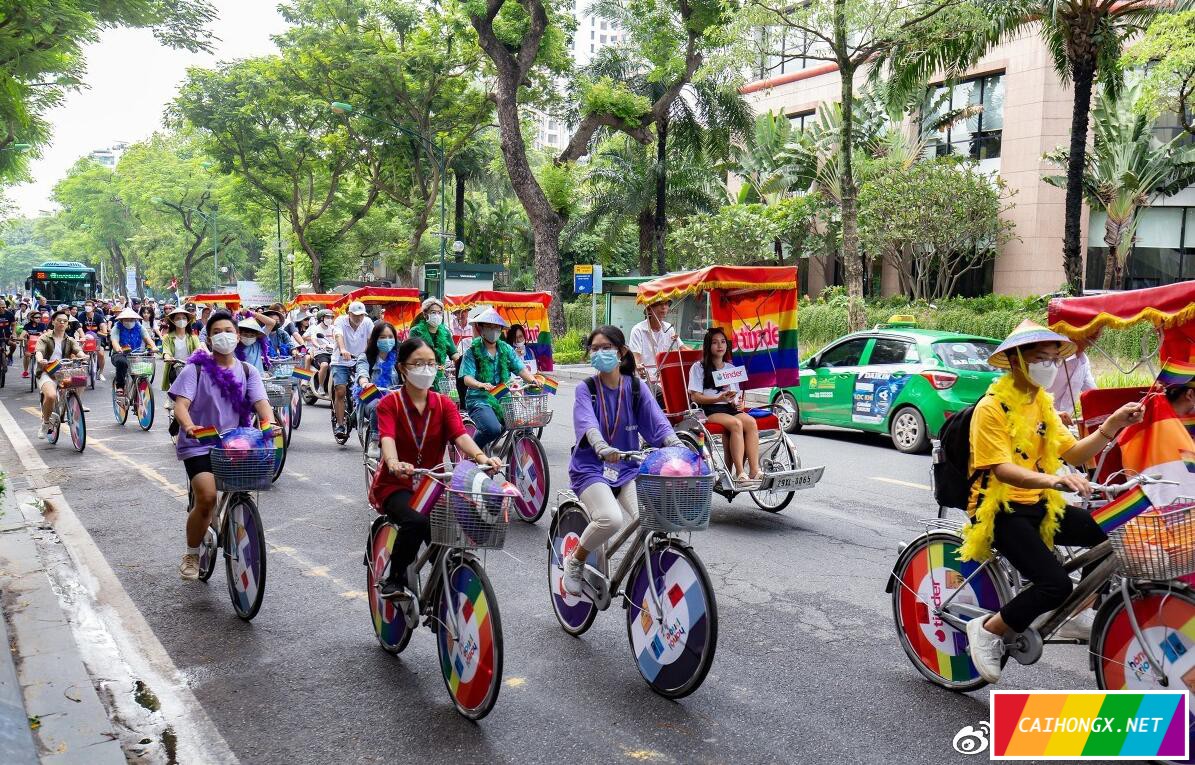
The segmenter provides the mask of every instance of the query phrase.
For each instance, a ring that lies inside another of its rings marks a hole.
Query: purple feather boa
[[[187,360],[189,364],[193,364],[202,372],[207,374],[214,382],[222,397],[236,411],[241,427],[252,425],[253,405],[248,399],[245,388],[238,380],[232,367],[223,367],[217,363],[213,356],[204,349],[197,349]]]

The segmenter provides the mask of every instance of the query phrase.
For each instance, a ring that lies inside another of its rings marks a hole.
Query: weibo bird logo
[[[952,742],[952,746],[958,753],[971,755],[979,754],[987,750],[989,745],[989,739],[990,727],[988,721],[981,721],[975,726],[965,726],[956,734]]]

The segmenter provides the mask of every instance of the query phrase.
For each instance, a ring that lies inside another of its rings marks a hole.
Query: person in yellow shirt
[[[1054,381],[1064,360],[1076,352],[1076,346],[1068,339],[1026,319],[993,353],[988,363],[1010,371],[994,383],[975,408],[970,431],[971,452],[970,473],[974,478],[968,510],[971,520],[958,556],[964,560],[987,560],[995,545],[1006,560],[1034,584],[1017,594],[998,614],[966,624],[971,658],[983,678],[990,683],[998,682],[1005,635],[1026,631],[1037,617],[1058,607],[1072,591],[1072,581],[1052,551],[1053,545],[1092,547],[1108,538],[1086,510],[1066,506],[1063,491],[1089,496],[1091,487],[1084,475],[1061,471],[1064,463],[1080,467],[1106,447],[1123,427],[1142,420],[1143,405],[1130,402],[1116,411],[1094,433],[1078,441],[1062,423],[1047,390]]]

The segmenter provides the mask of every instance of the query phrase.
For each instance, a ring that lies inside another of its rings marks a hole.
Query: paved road
[[[967,761],[950,748],[955,731],[987,717],[987,691],[953,696],[922,681],[897,645],[884,584],[899,542],[919,530],[918,519],[934,514],[927,483],[928,458],[898,454],[882,437],[812,428],[796,439],[806,465],[826,464],[825,479],[776,516],[759,511],[745,497],[732,505],[716,497],[711,529],[693,539],[714,581],[721,620],[717,658],[702,689],[677,704],[654,696],[632,664],[622,611],[612,608],[581,640],[565,636],[553,617],[546,593],[546,520],[512,528],[505,552],[489,552],[487,565],[500,602],[506,646],[505,683],[493,713],[478,725],[457,717],[442,685],[432,633],[420,630],[402,656],[393,657],[376,646],[364,597],[363,546],[372,514],[364,500],[364,481],[355,437],[342,449],[331,440],[327,408],[309,408],[292,444],[285,479],[261,501],[270,553],[266,599],[258,618],[246,625],[231,613],[221,566],[209,584],[180,582],[176,570],[184,545],[185,474],[174,456],[162,419],[149,433],[113,423],[106,388],[89,393],[89,446],[79,456],[65,438],[56,448],[34,441],[76,512],[233,750],[246,763],[377,763],[412,757],[434,762],[558,763],[562,760],[708,763]],[[1002,688],[1093,688],[1080,647],[1053,647],[1040,665],[1010,665]],[[544,432],[554,490],[564,486],[571,435],[572,385],[561,386],[554,423]],[[10,387],[0,390],[0,399],[33,440],[37,422],[30,393]]]

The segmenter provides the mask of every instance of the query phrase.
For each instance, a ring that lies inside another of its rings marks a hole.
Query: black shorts
[[[317,366],[326,363],[330,364],[331,360],[331,353],[322,352],[314,354],[314,362]]]
[[[209,453],[198,455],[184,459],[184,465],[189,481],[194,479],[198,475],[205,473],[212,473],[213,471]]]
[[[705,405],[700,408],[707,416],[717,414],[726,414],[733,417],[740,413],[740,410],[730,404],[724,403],[714,403],[716,404]]]

